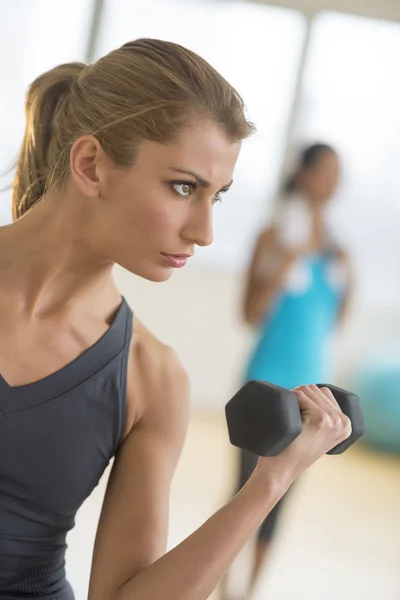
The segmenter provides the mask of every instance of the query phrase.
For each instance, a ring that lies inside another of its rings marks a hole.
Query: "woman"
[[[334,240],[333,232],[327,228],[325,210],[338,184],[340,167],[337,153],[327,144],[316,144],[304,149],[295,173],[287,183],[275,224],[260,233],[249,269],[244,299],[244,317],[247,323],[258,329],[257,340],[248,365],[245,380],[265,380],[286,388],[294,388],[308,381],[324,382],[330,379],[327,358],[327,343],[338,321],[343,315],[348,301],[350,288],[350,263],[348,255]],[[270,548],[282,502],[279,502],[264,521],[257,535],[249,593],[253,590]],[[241,451],[239,489],[246,483],[258,460],[249,452]]]
[[[183,443],[188,420],[188,379],[173,351],[159,342],[133,314],[116,288],[111,272],[115,263],[142,277],[157,282],[164,281],[192,255],[196,246],[212,243],[212,209],[230,185],[241,142],[253,129],[244,117],[242,100],[229,84],[199,56],[175,44],[154,40],[140,40],[127,44],[91,65],[65,64],[39,77],[29,89],[26,109],[27,123],[14,186],[13,206],[16,222],[0,230],[0,374],[0,594],[2,599],[43,597],[47,600],[69,600],[74,597],[64,573],[65,536],[74,523],[76,511],[96,485],[110,459],[116,455],[97,532],[89,590],[89,600],[205,600],[242,547],[297,475],[350,433],[350,425],[327,390],[304,387],[296,391],[303,414],[304,432],[292,447],[276,459],[262,459],[246,489],[175,549],[165,554],[170,483]]]

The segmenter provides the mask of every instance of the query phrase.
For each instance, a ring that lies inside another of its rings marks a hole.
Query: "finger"
[[[318,388],[316,385],[314,390],[312,386],[301,386],[293,390],[298,399],[300,410],[305,418],[308,414],[312,415],[319,411],[321,417],[323,413],[328,416],[331,422],[339,430],[343,432],[342,440],[347,439],[351,433],[352,428],[350,419],[341,411],[336,401],[328,388]],[[321,389],[325,389],[329,393],[324,393]]]
[[[341,408],[336,399],[332,391],[328,387],[324,386],[320,388],[319,389],[324,392],[324,394],[328,396],[331,400],[339,412],[342,412]]]
[[[329,399],[321,389],[316,386],[311,385],[307,385],[300,388],[318,407],[330,416],[333,416],[334,414],[338,414],[338,410],[333,408],[332,402],[330,398]]]
[[[326,387],[320,388],[314,385],[308,386],[310,392],[310,396],[320,408],[326,412],[334,424],[335,423],[342,428],[345,432],[343,439],[346,439],[351,433],[351,421],[341,410],[332,392]]]
[[[351,423],[347,416],[346,417],[340,409],[340,407],[333,409],[332,407],[338,406],[336,401],[334,402],[330,395],[325,394],[322,390],[316,386],[317,391],[310,386],[301,386],[292,390],[295,393],[299,403],[299,407],[302,414],[305,418],[309,414],[310,416],[318,411],[320,415],[325,414],[336,426],[341,428],[344,432],[343,439],[346,439],[351,433]]]
[[[319,388],[319,387],[313,384],[308,387],[313,393],[317,393],[322,402],[327,406],[328,410],[336,412],[337,414],[341,414],[342,412],[339,405],[330,389],[326,387]]]
[[[296,396],[298,401],[299,407],[301,412],[310,411],[316,411],[316,404],[313,400],[308,394],[305,386],[301,386],[292,390]]]

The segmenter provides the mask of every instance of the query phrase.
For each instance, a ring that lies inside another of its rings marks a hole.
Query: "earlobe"
[[[98,140],[92,136],[84,136],[75,141],[71,149],[70,156],[70,167],[72,179],[79,190],[85,196],[95,198],[100,196],[100,175],[99,171],[102,153],[102,147]]]

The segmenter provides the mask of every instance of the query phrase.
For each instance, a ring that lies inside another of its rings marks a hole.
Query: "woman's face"
[[[239,153],[240,143],[232,143],[219,126],[207,121],[186,128],[175,142],[167,144],[145,141],[141,143],[134,164],[129,168],[118,168],[108,160],[102,175],[100,209],[95,211],[96,229],[100,233],[97,237],[101,242],[105,256],[133,273],[153,281],[166,281],[175,269],[184,266],[186,259],[194,254],[196,246],[207,246],[213,242],[213,210],[231,185],[234,169]]]
[[[334,193],[339,183],[340,169],[339,159],[335,153],[330,151],[326,151],[320,156],[315,164],[311,167],[305,168],[300,175],[300,184],[301,188],[307,195],[311,202],[319,204],[325,204],[331,197]]]

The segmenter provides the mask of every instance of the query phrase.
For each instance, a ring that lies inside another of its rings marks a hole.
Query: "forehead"
[[[155,142],[145,141],[140,144],[136,165],[149,166],[159,169],[166,169],[173,167],[194,171],[210,182],[218,185],[222,179],[224,185],[232,179],[233,172],[240,149],[240,142],[232,142],[218,125],[207,122],[199,122],[185,128],[174,141],[166,144]]]
[[[315,164],[315,168],[321,167],[334,168],[338,166],[339,164],[339,159],[335,152],[330,151],[326,151],[319,157]]]

